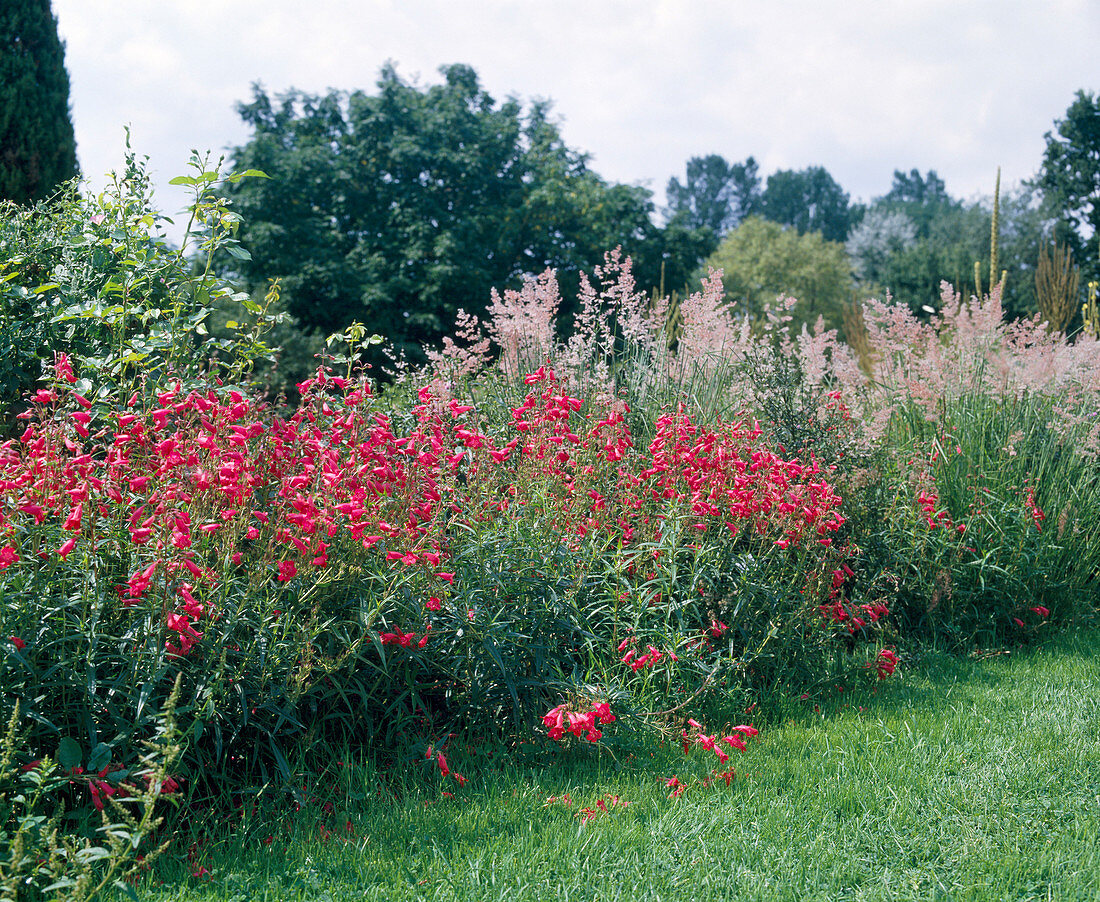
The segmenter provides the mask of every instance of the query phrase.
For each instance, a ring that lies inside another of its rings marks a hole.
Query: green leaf
[[[83,759],[83,754],[81,746],[74,740],[68,737],[63,737],[59,742],[58,758],[59,764],[66,770],[79,766]]]
[[[232,245],[226,245],[224,249],[233,257],[240,260],[248,261],[252,260],[250,252],[240,246]]]
[[[198,180],[193,177],[182,175],[173,178],[169,181],[169,185],[174,186],[193,186],[198,184]]]
[[[235,184],[244,178],[251,177],[258,177],[268,179],[272,178],[261,170],[255,169],[249,169],[242,172],[232,174],[226,178],[231,183]]]
[[[75,857],[78,862],[85,863],[110,857],[111,853],[107,848],[97,846],[83,848],[77,851]]]
[[[112,750],[106,743],[98,743],[89,757],[88,764],[88,770],[97,772],[103,770],[110,763],[112,756]]]

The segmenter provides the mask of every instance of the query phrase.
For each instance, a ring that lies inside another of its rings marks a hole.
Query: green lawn
[[[700,783],[715,759],[698,749],[687,762],[676,748],[651,749],[627,760],[564,761],[547,766],[481,765],[454,752],[452,766],[470,765],[471,782],[446,799],[428,781],[410,787],[401,802],[378,800],[370,772],[355,770],[356,778],[375,800],[347,803],[354,839],[317,840],[317,814],[304,810],[266,846],[253,833],[245,845],[231,838],[202,858],[213,874],[209,880],[193,880],[182,857],[160,865],[161,886],[145,890],[155,899],[526,899],[628,900],[722,899],[1095,899],[1100,891],[1100,633],[1058,639],[1045,648],[977,660],[930,654],[903,667],[876,697],[841,695],[820,704],[798,700],[735,760],[737,775],[730,785]],[[630,803],[584,821],[577,812],[610,794]],[[664,781],[677,773],[688,787],[673,800]],[[569,806],[546,799],[566,793],[574,800]]]

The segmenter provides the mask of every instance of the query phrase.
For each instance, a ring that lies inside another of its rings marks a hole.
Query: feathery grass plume
[[[702,357],[715,354],[719,359],[728,357],[749,341],[749,321],[747,317],[736,319],[732,308],[724,302],[724,293],[721,270],[711,269],[703,280],[701,290],[692,293],[680,303],[682,326],[677,347],[678,356]]]
[[[847,401],[852,404],[861,396],[866,394],[867,376],[858,352],[847,343],[840,340],[837,330],[825,328],[824,317],[819,317],[812,330],[804,327],[795,342],[803,373],[809,384],[823,392],[828,388],[841,389]]]
[[[520,291],[506,289],[502,297],[494,287],[488,309],[488,334],[500,350],[499,366],[508,376],[515,377],[541,364],[553,351],[557,314],[561,301],[558,283],[554,270],[548,268],[538,276],[525,278]]]
[[[477,317],[460,308],[456,315],[455,335],[462,343],[458,344],[449,336],[444,337],[442,351],[425,350],[430,369],[436,373],[444,373],[452,379],[458,379],[476,374],[482,370],[490,359],[490,340],[484,334],[482,325]]]
[[[1096,339],[1100,339],[1100,313],[1097,308],[1098,289],[1100,289],[1100,282],[1092,281],[1088,283],[1087,301],[1082,308],[1083,328],[1085,333]]]
[[[1033,392],[1058,398],[1059,423],[1066,428],[1100,406],[1100,341],[1067,342],[1060,333],[1047,333],[1038,316],[1006,324],[1003,320],[999,285],[980,303],[976,297],[967,302],[946,283],[942,284],[942,314],[924,324],[906,308],[871,300],[864,306],[870,340],[880,356],[873,381],[868,383],[877,405],[889,406],[889,397],[907,397],[916,403],[931,421],[937,420],[944,399],[955,398],[976,390],[991,396]]]
[[[605,254],[604,263],[592,269],[598,290],[585,273],[580,275],[579,308],[575,318],[575,332],[555,354],[555,365],[574,387],[585,392],[591,390],[616,392],[618,382],[627,375],[617,363],[620,356],[633,361],[647,360],[644,368],[651,379],[654,374],[652,362],[663,357],[662,341],[658,336],[660,330],[648,314],[649,302],[644,292],[638,291],[633,275],[631,258],[623,256],[620,247]],[[631,353],[621,355],[628,348]]]
[[[670,349],[676,345],[682,330],[681,298],[676,290],[667,295],[660,289],[654,288],[651,295],[648,314],[654,333],[658,338],[663,348]]]
[[[1079,267],[1073,264],[1071,249],[1054,241],[1048,254],[1046,243],[1041,245],[1035,275],[1036,297],[1041,314],[1050,332],[1065,332],[1075,314],[1079,280]]]

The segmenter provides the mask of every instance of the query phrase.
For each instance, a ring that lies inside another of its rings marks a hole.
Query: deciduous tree
[[[720,155],[711,154],[703,157],[693,157],[686,163],[686,175],[683,184],[675,177],[670,179],[666,191],[670,219],[680,216],[686,225],[693,228],[708,228],[713,232],[716,241],[721,239],[729,229],[735,227],[747,216],[757,211],[760,203],[760,182],[755,159],[750,156],[744,162],[731,164]]]
[[[333,92],[321,97],[292,92],[273,99],[257,86],[252,101],[238,107],[253,136],[233,153],[235,169],[260,169],[272,179],[244,181],[231,192],[245,223],[242,236],[253,258],[237,263],[244,277],[258,285],[270,276],[281,276],[289,309],[307,330],[333,332],[356,320],[384,336],[414,361],[452,329],[458,309],[479,314],[488,302],[491,289],[516,286],[520,276],[555,267],[566,298],[580,271],[601,262],[604,252],[617,246],[635,259],[635,273],[644,288],[659,282],[664,261],[667,279],[685,277],[705,254],[705,236],[681,224],[663,231],[654,224],[651,193],[643,187],[608,183],[589,167],[587,156],[566,146],[545,102],[524,107],[516,98],[498,104],[480,85],[473,68],[457,65],[443,68],[443,83],[423,89],[402,79],[391,65],[383,69],[374,94]]]
[[[760,209],[764,218],[797,229],[798,233],[820,232],[826,241],[842,241],[846,239],[852,217],[849,196],[823,167],[815,166],[800,171],[782,170],[769,176],[761,201]]]
[[[1100,265],[1096,245],[1100,231],[1100,95],[1080,90],[1066,112],[1065,118],[1056,121],[1054,130],[1045,134],[1046,148],[1037,182],[1071,233],[1076,257],[1080,260],[1083,272],[1091,279],[1100,278]],[[1093,246],[1086,251],[1089,242]]]
[[[733,306],[733,312],[757,320],[773,305],[778,295],[790,295],[800,302],[792,311],[792,327],[797,331],[803,323],[812,325],[822,315],[827,326],[839,328],[842,324],[842,309],[851,298],[852,282],[850,263],[842,243],[825,241],[819,232],[799,233],[795,230],[757,217],[750,217],[728,234],[716,252],[707,259],[706,266],[722,270],[726,296]]]

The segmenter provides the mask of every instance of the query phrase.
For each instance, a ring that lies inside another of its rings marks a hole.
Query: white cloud
[[[1069,105],[1077,88],[1096,90],[1096,49],[1100,44],[1100,5],[1091,0],[977,0],[907,0],[906,4],[866,0],[726,0],[318,0],[306,4],[289,0],[162,0],[116,0],[109,4],[54,0],[73,86],[72,103],[81,164],[92,178],[122,162],[122,126],[132,124],[135,149],[149,155],[160,185],[183,170],[191,148],[221,150],[248,137],[233,107],[250,96],[250,83],[261,80],[269,91],[372,88],[384,61],[395,60],[403,76],[433,83],[440,64],[469,62],[498,101],[509,95],[552,98],[568,144],[592,154],[594,168],[610,180],[647,183],[659,193],[692,155],[715,152],[735,161],[754,154],[764,171],[823,164],[853,196],[867,199],[888,189],[893,169],[936,169],[957,196],[990,190],[998,164],[1008,184],[1033,175],[1041,159],[1044,133]],[[165,208],[182,203],[182,196],[161,192]]]

